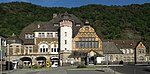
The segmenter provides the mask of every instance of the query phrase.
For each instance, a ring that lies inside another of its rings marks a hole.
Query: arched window
[[[142,61],[144,60],[144,57],[143,56],[139,56],[139,60]]]
[[[58,44],[52,44],[51,47],[51,53],[54,54],[58,54],[59,51]]]
[[[48,45],[46,44],[40,44],[39,47],[40,50],[38,51],[42,53],[44,52],[48,52]]]
[[[139,52],[140,53],[144,53],[144,50],[143,49],[139,49],[138,53]]]

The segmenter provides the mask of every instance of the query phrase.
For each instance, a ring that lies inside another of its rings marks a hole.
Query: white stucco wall
[[[96,58],[97,62],[98,63],[100,63],[105,60],[103,59],[106,57],[98,57]]]
[[[60,43],[60,48],[61,50],[65,50],[65,48],[68,50],[72,50],[72,28],[71,27],[63,26],[65,27],[61,27],[60,32],[60,36],[61,36],[60,41],[61,45]],[[67,42],[65,45],[65,39],[66,41],[67,39],[66,43]],[[66,32],[66,33],[65,34],[65,32]]]

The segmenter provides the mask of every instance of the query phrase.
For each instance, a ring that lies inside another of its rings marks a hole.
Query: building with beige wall
[[[106,60],[107,61],[114,63],[118,62],[122,60],[125,62],[129,62],[128,57],[130,52],[130,62],[131,61],[133,61],[131,56],[133,56],[133,47],[127,47],[125,46],[126,44],[117,43],[117,41],[108,42],[102,41],[101,37],[95,32],[94,27],[93,29],[88,21],[81,22],[75,15],[66,13],[58,14],[54,14],[53,17],[54,18],[47,22],[34,22],[29,25],[23,29],[19,37],[18,37],[14,34],[10,37],[8,38],[7,51],[7,56],[11,56],[6,58],[11,60],[17,67],[17,65],[21,65],[24,67],[28,67],[32,65],[36,65],[57,67],[58,65],[62,66],[63,65],[69,64],[72,62],[82,63],[87,64],[106,64]],[[139,44],[136,49],[137,49],[137,57],[141,59],[136,61],[141,62],[144,62],[145,59],[142,61],[142,57],[145,56],[146,50],[145,46],[143,44]],[[137,45],[137,43],[132,43],[131,46],[133,45]],[[128,51],[129,49],[130,51],[129,53]]]

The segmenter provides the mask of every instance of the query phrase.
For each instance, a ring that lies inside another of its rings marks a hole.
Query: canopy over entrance
[[[19,60],[24,61],[31,61],[31,58],[29,57],[23,57]]]
[[[44,57],[37,57],[36,60],[46,60],[46,58]]]

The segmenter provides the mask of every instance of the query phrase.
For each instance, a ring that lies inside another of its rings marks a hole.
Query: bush
[[[36,65],[31,67],[34,69],[39,69],[43,67],[41,66],[37,65],[39,66]]]
[[[86,65],[82,64],[78,66],[76,67],[78,68],[87,68]]]

